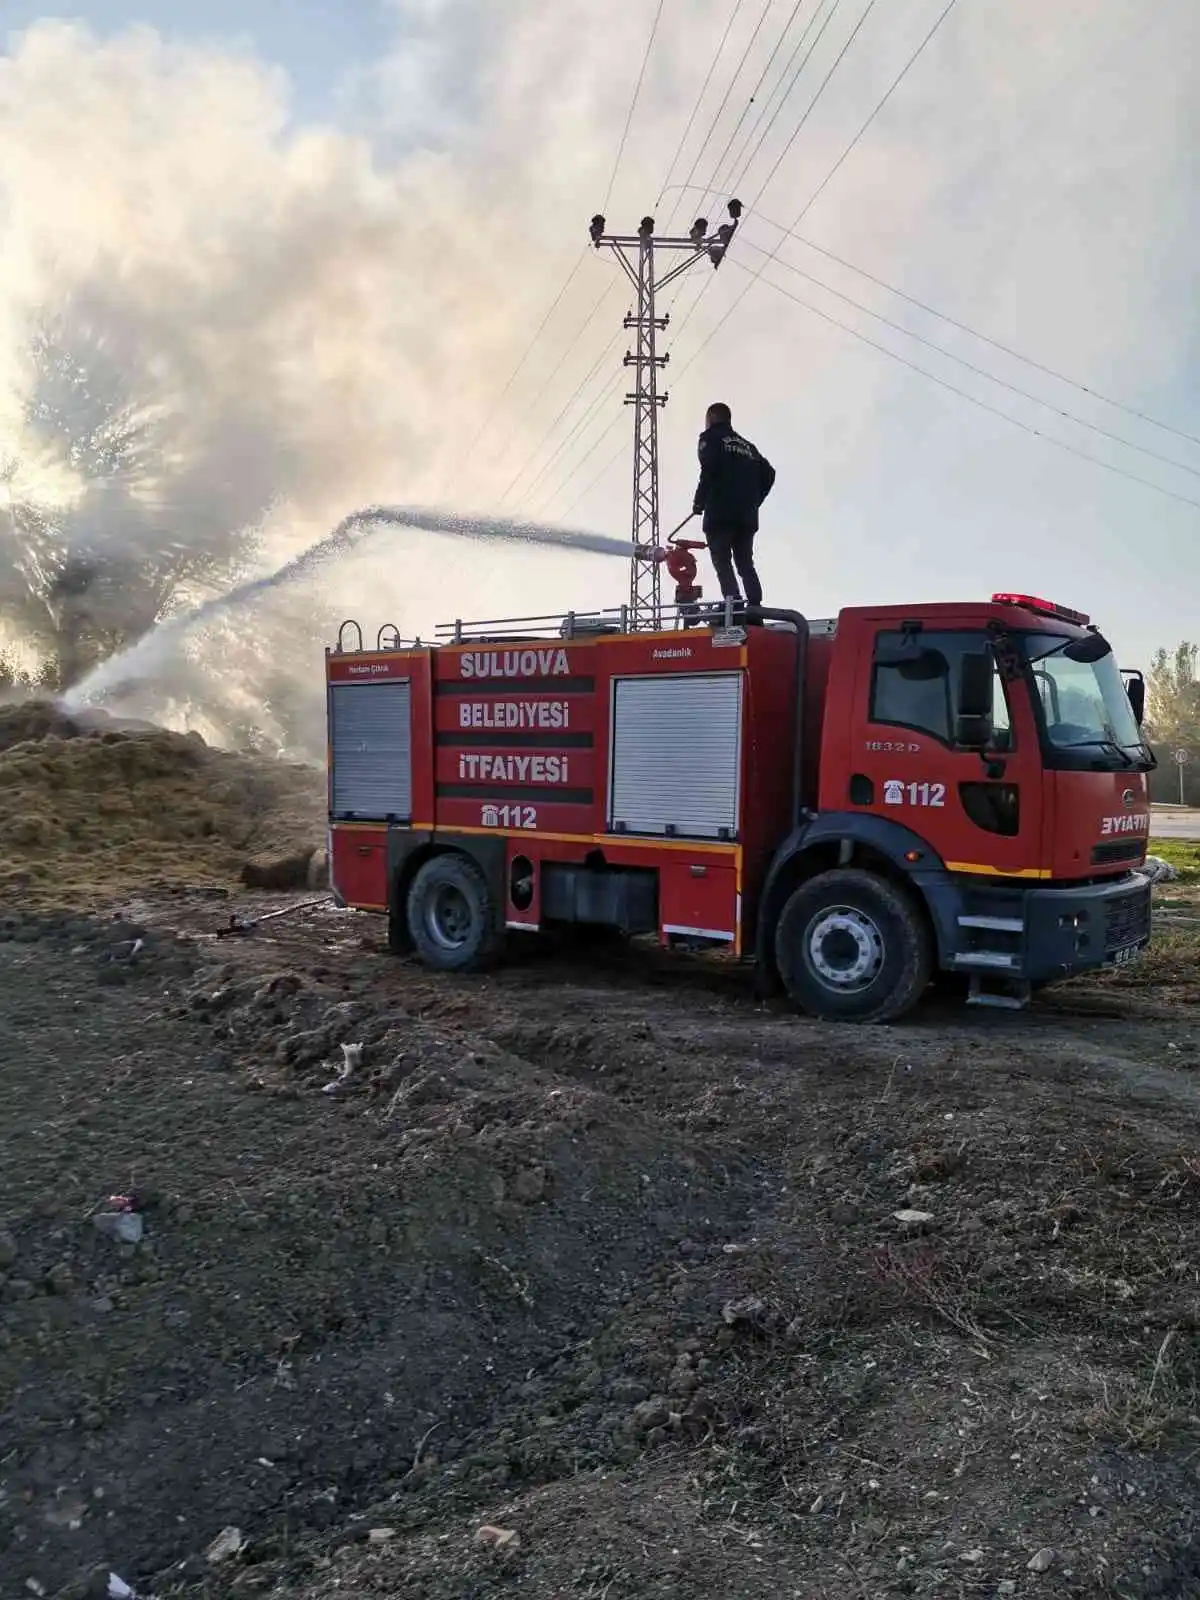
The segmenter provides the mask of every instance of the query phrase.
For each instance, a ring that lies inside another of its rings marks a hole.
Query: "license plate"
[[[1105,961],[1105,965],[1123,966],[1135,961],[1142,954],[1147,941],[1140,942],[1126,946],[1108,955]]]

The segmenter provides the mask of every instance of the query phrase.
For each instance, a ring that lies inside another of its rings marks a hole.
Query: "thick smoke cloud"
[[[9,499],[8,566],[29,543],[29,522],[54,520],[67,555],[139,566],[165,550],[184,587],[177,604],[203,598],[209,582],[271,568],[313,543],[353,507],[368,503],[486,504],[535,440],[538,419],[507,409],[474,452],[469,447],[556,275],[578,254],[613,145],[610,129],[630,81],[621,64],[640,49],[642,18],[609,20],[599,54],[581,50],[579,34],[529,3],[484,16],[475,5],[407,6],[395,54],[344,93],[350,131],[296,122],[281,75],[230,50],[172,43],[146,28],[102,40],[75,26],[46,22],[16,39],[0,66],[0,448]],[[572,604],[565,571],[587,586],[614,582],[598,562],[483,557],[428,537],[325,581],[322,602],[377,607],[415,632],[444,611]],[[93,470],[115,432],[132,445],[118,466]],[[25,570],[1,582],[0,603],[32,580]],[[148,603],[170,606],[172,597],[153,585]],[[247,615],[247,634],[271,620]],[[22,634],[34,619],[15,612]]]
[[[582,248],[587,218],[602,201],[653,7],[574,0],[408,0],[396,6],[396,49],[343,84],[336,127],[298,117],[281,72],[230,47],[173,42],[146,28],[99,39],[77,26],[44,22],[13,40],[0,62],[0,467],[0,537],[15,505],[57,517],[72,539],[139,564],[172,551],[185,591],[159,599],[177,610],[291,558],[358,506],[379,502],[560,515],[612,447],[606,444],[568,490],[523,504],[521,470],[570,391],[615,331],[627,297],[610,264],[588,258],[521,376],[477,444],[501,386]],[[1197,129],[1195,7],[1172,0],[1148,14],[1129,0],[1072,0],[1065,10],[1020,0],[997,21],[958,8],[908,83],[804,223],[822,242],[1023,348],[1150,409],[1177,408],[1187,352],[1179,336],[1199,211],[1187,168]],[[819,614],[843,603],[1040,582],[1104,613],[1104,582],[1136,513],[1169,556],[1198,514],[1149,499],[922,385],[759,285],[682,380],[678,369],[739,296],[745,275],[719,274],[675,348],[671,404],[664,419],[664,506],[687,508],[698,411],[720,394],[782,467],[762,560],[774,592]],[[619,573],[596,556],[473,548],[429,533],[348,562],[290,601],[291,615],[261,610],[180,658],[171,715],[188,717],[190,683],[214,725],[231,682],[251,716],[264,655],[277,675],[321,673],[314,640],[341,610],[425,633],[438,618],[619,602]],[[652,204],[730,11],[725,2],[668,5],[608,214],[631,224]],[[915,0],[874,13],[761,204],[768,215],[790,222],[942,6]],[[853,22],[841,14],[745,182],[751,200]],[[792,6],[776,0],[696,180],[705,181]],[[627,531],[627,480],[616,470],[567,519],[622,536]],[[683,178],[762,7],[744,7],[677,174]],[[57,377],[58,426],[40,409],[46,341],[85,372],[87,393]],[[120,438],[119,469],[97,475],[71,441],[83,433],[101,453]],[[1071,551],[1091,541],[1090,594]],[[745,236],[771,248],[778,235],[751,217]],[[894,312],[860,281],[836,275],[839,285]],[[29,575],[0,572],[0,613],[11,589]],[[163,683],[144,686],[142,714],[153,714]],[[586,331],[582,325],[606,281],[612,293]],[[845,317],[808,285],[779,279]],[[701,197],[680,197],[680,224]],[[542,487],[553,492],[577,452]]]

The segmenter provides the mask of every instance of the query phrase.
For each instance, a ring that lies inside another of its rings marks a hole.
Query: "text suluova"
[[[460,673],[463,678],[496,678],[501,677],[526,678],[570,675],[570,664],[566,649],[548,647],[537,649],[524,649],[481,651],[467,651],[460,656]]]

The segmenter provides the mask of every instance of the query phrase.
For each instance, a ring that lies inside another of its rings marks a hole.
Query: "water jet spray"
[[[351,513],[328,535],[269,574],[245,582],[179,616],[162,621],[127,648],[103,661],[61,697],[62,708],[70,714],[157,674],[170,651],[198,627],[279,588],[310,576],[329,562],[350,553],[366,539],[388,530],[404,528],[481,540],[534,544],[630,559],[630,542],[603,535],[504,518],[459,514],[422,508],[373,506]]]

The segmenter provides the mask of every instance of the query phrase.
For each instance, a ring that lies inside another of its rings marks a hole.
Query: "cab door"
[[[977,628],[930,627],[882,621],[868,629],[856,688],[846,809],[869,812],[896,822],[925,839],[950,870],[985,877],[1049,877],[1048,864],[1043,861],[1043,788],[1040,753],[1032,712],[1021,680],[1005,684],[993,660],[993,737],[986,753],[957,742],[961,664],[965,654],[991,652],[986,632]]]

